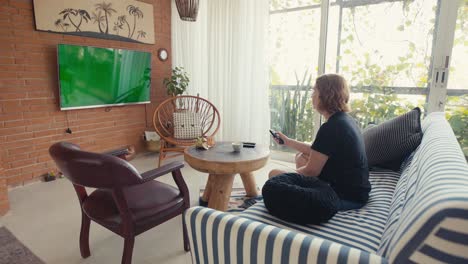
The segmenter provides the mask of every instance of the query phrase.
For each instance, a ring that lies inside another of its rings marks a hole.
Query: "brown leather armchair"
[[[66,142],[60,142],[52,145],[48,151],[61,171],[72,183],[78,196],[82,213],[82,222],[80,234],[80,249],[82,258],[90,257],[89,238],[90,219],[124,238],[124,246],[122,264],[131,263],[135,236],[148,230],[180,214],[190,206],[189,192],[181,173],[180,169],[184,166],[182,162],[173,162],[156,169],[140,174],[132,165],[124,160],[108,155],[83,151],[76,145]],[[171,172],[178,189],[153,179]],[[185,223],[183,223],[183,238],[185,251],[189,251],[189,245]],[[91,187],[97,189],[88,195],[84,187]]]

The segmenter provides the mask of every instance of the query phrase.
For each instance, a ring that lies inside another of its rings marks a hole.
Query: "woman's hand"
[[[311,148],[307,163],[301,167],[296,170],[298,173],[307,176],[319,176],[321,173],[329,157],[326,155],[312,149]]]
[[[288,146],[289,141],[290,143],[290,138],[289,138],[285,135],[282,133],[278,131],[277,130],[277,135],[282,139],[284,143],[280,145],[283,145]],[[280,144],[279,141],[279,139],[274,138],[275,141],[279,144]]]

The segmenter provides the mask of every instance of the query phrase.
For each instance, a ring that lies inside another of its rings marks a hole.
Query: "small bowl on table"
[[[240,152],[242,147],[242,142],[233,142],[232,145],[233,151],[236,152]]]

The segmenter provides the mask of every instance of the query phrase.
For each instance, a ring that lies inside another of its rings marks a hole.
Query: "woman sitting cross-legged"
[[[354,119],[345,112],[351,111],[348,104],[349,98],[349,89],[345,80],[342,76],[335,74],[326,74],[317,78],[313,91],[312,98],[313,106],[327,121],[320,128],[312,145],[291,139],[280,132],[276,133],[284,141],[284,145],[294,149],[299,152],[296,156],[296,173],[308,177],[317,177],[331,186],[341,200],[337,210],[357,209],[364,206],[368,199],[371,188],[369,181],[369,175],[367,159],[362,135]],[[291,173],[286,171],[275,169],[269,173],[269,178],[285,173]],[[280,140],[274,139],[278,144]]]

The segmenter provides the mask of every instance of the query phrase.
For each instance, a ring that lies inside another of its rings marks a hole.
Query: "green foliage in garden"
[[[306,72],[300,81],[296,74],[296,86],[292,89],[271,89],[271,97],[270,106],[272,110],[271,113],[271,119],[272,129],[280,131],[289,137],[302,141],[312,141],[313,131],[313,111],[311,103],[311,95],[310,88],[312,76]]]
[[[468,156],[468,98],[468,94],[463,96],[455,97],[449,97],[447,101],[446,117],[450,124],[459,142],[462,147],[465,156]]]

